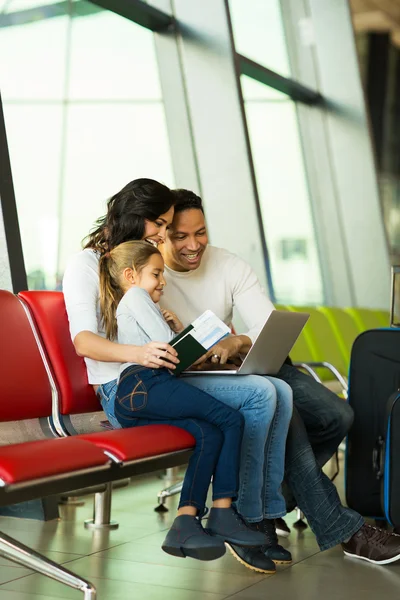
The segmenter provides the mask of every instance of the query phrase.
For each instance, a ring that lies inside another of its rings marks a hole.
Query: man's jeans
[[[256,376],[197,376],[185,377],[184,381],[208,393],[219,400],[241,412],[245,420],[245,426],[241,452],[239,495],[237,505],[239,511],[249,522],[256,522],[266,518],[277,518],[286,514],[286,504],[281,492],[281,484],[283,477],[286,436],[292,412],[292,391],[283,381],[273,378],[263,378]],[[100,386],[98,392],[104,410],[111,424],[116,423],[115,410],[115,397],[117,386],[115,381]]]
[[[292,387],[294,407],[293,416],[289,429],[286,448],[286,466],[285,477],[298,506],[304,513],[316,537],[321,550],[330,548],[352,536],[364,523],[363,518],[353,510],[342,506],[335,486],[323,472],[321,468],[333,455],[350,428],[353,420],[352,409],[348,404],[322,385],[292,366],[284,364],[277,376],[285,381]]]

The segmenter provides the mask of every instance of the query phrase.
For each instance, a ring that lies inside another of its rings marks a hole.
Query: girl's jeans
[[[237,498],[239,482],[240,451],[244,425],[244,419],[241,413],[225,405],[204,392],[189,385],[183,380],[173,376],[165,369],[153,370],[136,364],[125,369],[121,375],[118,385],[115,402],[115,416],[123,428],[154,424],[167,424],[177,426],[191,433],[197,443],[189,461],[183,484],[179,506],[193,506],[197,508],[200,515],[204,514],[207,494],[211,479],[213,477],[213,500],[224,498]]]

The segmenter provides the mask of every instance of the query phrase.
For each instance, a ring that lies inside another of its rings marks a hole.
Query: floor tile
[[[376,600],[381,597],[394,599],[399,597],[400,583],[400,563],[394,565],[381,567],[357,560],[345,557],[340,548],[336,547],[330,550],[313,556],[273,577],[249,587],[241,592],[231,596],[229,600],[258,600],[268,597],[277,600],[327,600],[352,600],[357,597],[366,600]]]
[[[206,600],[223,600],[227,594],[210,593],[202,591],[197,591],[147,584],[127,582],[123,580],[100,579],[92,576],[91,581],[95,586],[98,593],[98,600]],[[0,586],[0,600],[46,600],[58,600],[62,599],[69,600],[82,600],[82,593],[42,576],[35,575]],[[8,598],[1,595],[11,590],[22,595]]]
[[[76,559],[82,555],[76,554],[72,554],[60,552],[50,551],[46,551],[48,552],[43,553],[46,557],[60,564],[68,562]],[[13,562],[7,559],[0,556],[0,566],[17,566]]]
[[[40,594],[40,596],[31,594],[32,593],[26,593],[18,591],[14,591],[6,590],[0,587],[0,600],[56,600],[60,600],[60,597]],[[81,598],[82,596],[81,592],[80,594]]]
[[[83,521],[66,521],[60,520],[43,523],[38,521],[22,520],[11,518],[0,518],[0,530],[26,545],[34,547],[39,552],[44,553],[51,551],[81,555],[85,555],[104,550],[128,541],[145,536],[152,532],[158,532],[160,528],[156,522],[145,527],[132,526],[129,522],[121,522],[120,528],[116,530],[88,530],[84,528]]]
[[[33,573],[32,569],[20,566],[13,562],[2,557],[0,557],[0,585],[6,582],[25,577]],[[47,557],[59,564],[67,563],[72,560],[76,560],[78,555],[54,552],[46,552]]]
[[[243,589],[248,585],[263,579],[263,575],[253,574],[249,580],[249,574],[246,570],[240,574],[229,573],[229,575],[216,571],[207,571],[206,577],[202,571],[195,569],[180,569],[180,562],[178,558],[175,566],[170,566],[124,561],[113,559],[102,559],[95,556],[89,556],[69,563],[68,568],[87,578],[102,578],[137,583],[145,583],[167,587],[230,595]]]
[[[181,569],[188,569],[204,571],[213,571],[225,573],[230,573],[253,578],[254,573],[244,567],[227,551],[224,557],[213,561],[199,561],[189,558],[182,559],[171,556],[164,552],[160,546],[145,546],[145,539],[122,545],[112,549],[97,554],[94,556],[104,559],[114,559],[124,561],[150,564],[168,566]]]

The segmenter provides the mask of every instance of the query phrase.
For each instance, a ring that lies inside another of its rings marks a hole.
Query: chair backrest
[[[347,373],[350,363],[351,350],[355,340],[359,334],[359,330],[354,320],[348,312],[341,308],[335,307],[319,307],[318,309],[326,315],[337,338],[341,352],[347,368]]]
[[[307,363],[316,360],[316,358],[313,353],[308,340],[303,330],[294,345],[289,354],[291,360],[295,363],[300,363],[302,362]],[[275,306],[276,310],[283,311],[290,311],[290,307],[286,305],[276,304]]]
[[[372,329],[381,328],[381,320],[376,314],[374,310],[361,308],[346,308],[345,310],[351,315],[355,322],[361,334],[364,331]]]
[[[17,297],[8,291],[0,290],[0,334],[3,346],[0,364],[0,388],[1,392],[0,413],[0,421],[16,421],[51,416],[52,410],[52,394],[48,376],[46,371],[26,313],[21,303]]]
[[[390,314],[388,310],[374,310],[375,315],[377,316],[381,324],[381,327],[389,327],[390,323]]]
[[[291,307],[289,309],[300,312],[306,312],[310,313],[310,317],[303,331],[303,334],[308,343],[312,353],[314,360],[330,362],[343,375],[347,375],[347,367],[341,353],[337,339],[326,316],[315,307]],[[317,370],[318,374],[322,380],[329,380],[334,377],[325,369]]]
[[[28,307],[33,317],[54,377],[59,393],[59,412],[63,415],[93,412],[101,410],[100,404],[95,394],[92,386],[88,384],[87,374],[84,359],[77,355],[70,336],[68,319],[62,292],[52,291],[26,291],[19,294]]]

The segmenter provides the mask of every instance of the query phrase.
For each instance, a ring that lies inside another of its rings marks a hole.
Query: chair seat
[[[121,461],[128,461],[137,460],[194,447],[195,443],[193,436],[181,428],[170,425],[161,425],[155,424],[124,429],[79,435],[80,439],[89,441],[99,447],[110,452]]]
[[[110,460],[99,447],[85,440],[74,437],[57,439],[49,439],[10,445],[0,447],[0,478],[7,484],[12,484],[44,478],[66,473],[71,473],[83,469],[106,465]]]

